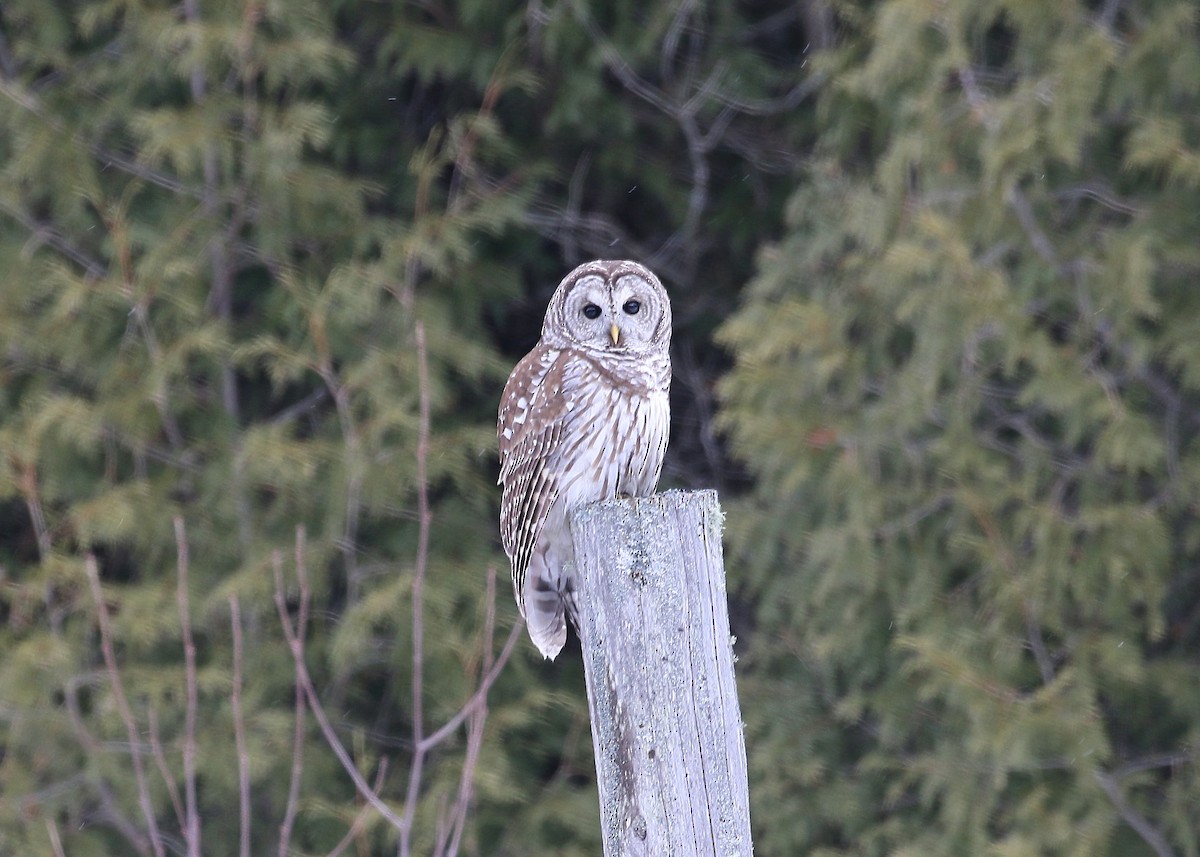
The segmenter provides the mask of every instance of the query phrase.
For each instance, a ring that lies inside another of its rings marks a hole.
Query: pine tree
[[[934,3],[840,4],[841,43],[813,60],[834,82],[820,95],[818,152],[790,199],[788,234],[763,250],[742,307],[720,332],[737,363],[722,385],[724,424],[755,478],[755,490],[729,518],[742,590],[757,606],[741,660],[755,805],[794,805],[791,823],[757,817],[756,843],[763,854],[1196,855],[1200,850],[1191,809],[1200,801],[1195,750],[1200,719],[1194,655],[1200,639],[1196,504],[1200,456],[1199,254],[1200,178],[1197,22],[1193,3]]]

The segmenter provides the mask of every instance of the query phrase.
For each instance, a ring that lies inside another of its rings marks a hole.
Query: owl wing
[[[570,352],[539,345],[517,364],[509,378],[502,395],[497,428],[501,467],[498,481],[502,486],[501,529],[502,545],[512,564],[514,588],[520,605],[524,580],[537,539],[559,491],[558,475],[550,461],[560,445],[570,408],[564,392],[563,380],[570,358]]]

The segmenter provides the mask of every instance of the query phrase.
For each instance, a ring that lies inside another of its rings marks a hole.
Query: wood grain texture
[[[586,678],[600,791],[601,820],[605,857],[637,855],[739,857],[752,854],[744,738],[736,691],[721,546],[722,516],[715,491],[670,492],[647,498],[602,501],[576,510],[571,517],[576,563],[576,580]]]

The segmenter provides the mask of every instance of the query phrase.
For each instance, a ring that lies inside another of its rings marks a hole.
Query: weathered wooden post
[[[578,509],[570,516],[576,559],[580,628],[600,796],[604,856],[747,857],[752,853],[745,748],[735,683],[721,546],[722,516],[715,491],[669,492],[648,498],[604,501]]]

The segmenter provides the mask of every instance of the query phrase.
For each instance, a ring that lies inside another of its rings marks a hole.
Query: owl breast
[[[565,433],[566,440],[560,450],[561,485],[560,496],[568,508],[618,496],[645,496],[653,493],[659,477],[668,439],[669,409],[667,393],[663,391],[633,394],[597,385],[603,394],[594,389],[589,402]]]
[[[595,375],[588,361],[579,361],[580,372],[593,376],[590,383],[579,388],[586,391],[564,403],[569,410],[561,445],[556,452],[554,466],[560,475],[559,490],[538,540],[538,548],[544,552],[554,576],[573,558],[568,519],[570,511],[593,502],[623,496],[641,497],[653,494],[658,482],[669,437],[669,404],[667,388],[636,386],[605,375]]]

